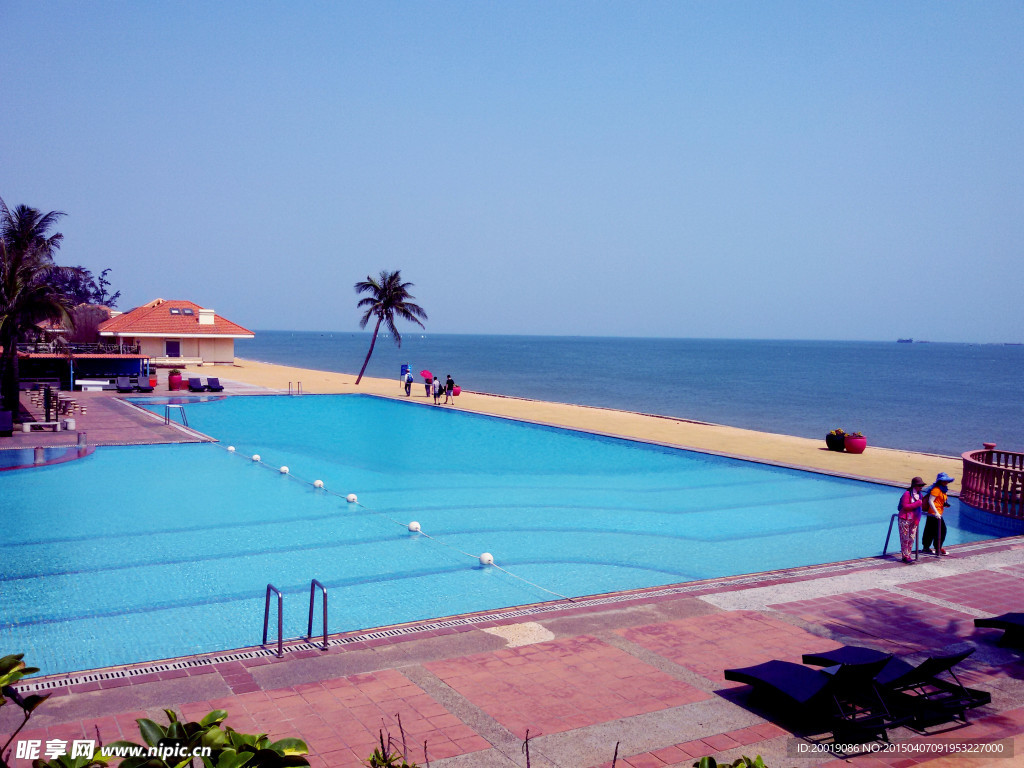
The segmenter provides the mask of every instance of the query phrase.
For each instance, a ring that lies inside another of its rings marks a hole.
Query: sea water
[[[410,364],[415,375],[426,368],[443,380],[449,374],[467,390],[644,412],[819,439],[835,427],[864,433],[872,445],[957,456],[991,441],[1008,450],[1024,450],[1024,399],[1020,395],[1024,374],[1024,346],[927,343],[733,340],[462,335],[418,333],[410,330],[398,348],[388,336],[379,337],[366,375],[398,379],[401,364]],[[258,331],[254,340],[238,342],[235,354],[244,358],[321,370],[358,373],[369,347],[369,333]]]

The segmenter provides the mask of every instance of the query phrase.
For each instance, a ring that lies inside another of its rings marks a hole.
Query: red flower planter
[[[173,374],[168,377],[168,385],[169,390],[173,391],[177,391],[182,389],[182,376],[179,374]]]
[[[853,454],[860,454],[864,452],[867,445],[867,438],[862,436],[857,437],[848,435],[845,438],[844,445],[846,452]]]

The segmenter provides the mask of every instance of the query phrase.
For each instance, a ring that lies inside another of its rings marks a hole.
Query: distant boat
[[[911,338],[898,338],[896,343],[913,343],[913,339]]]

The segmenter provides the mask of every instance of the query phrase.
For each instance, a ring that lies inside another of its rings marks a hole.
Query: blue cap
[[[942,472],[937,475],[936,479],[936,483],[949,483],[954,481],[956,479],[944,472]]]

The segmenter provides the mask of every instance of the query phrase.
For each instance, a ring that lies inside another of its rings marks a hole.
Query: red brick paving
[[[819,637],[754,611],[735,611],[619,630],[623,637],[712,681],[728,688],[739,684],[724,681],[723,669],[749,666],[773,659],[783,659],[800,663],[802,653],[829,651],[842,644]]]
[[[846,639],[850,644],[871,643],[893,653],[904,653],[960,642],[974,632],[973,619],[971,615],[880,589],[857,592],[773,605],[769,608],[793,615],[819,626]]]
[[[966,606],[995,615],[1010,612],[1020,612],[1024,603],[1020,597],[1024,590],[1024,578],[991,570],[973,572],[909,583],[901,586],[905,589]]]
[[[617,719],[679,706],[709,698],[708,694],[681,682],[620,650],[585,635],[426,664],[426,668],[519,737],[524,737],[527,729],[534,735],[551,734]]]

